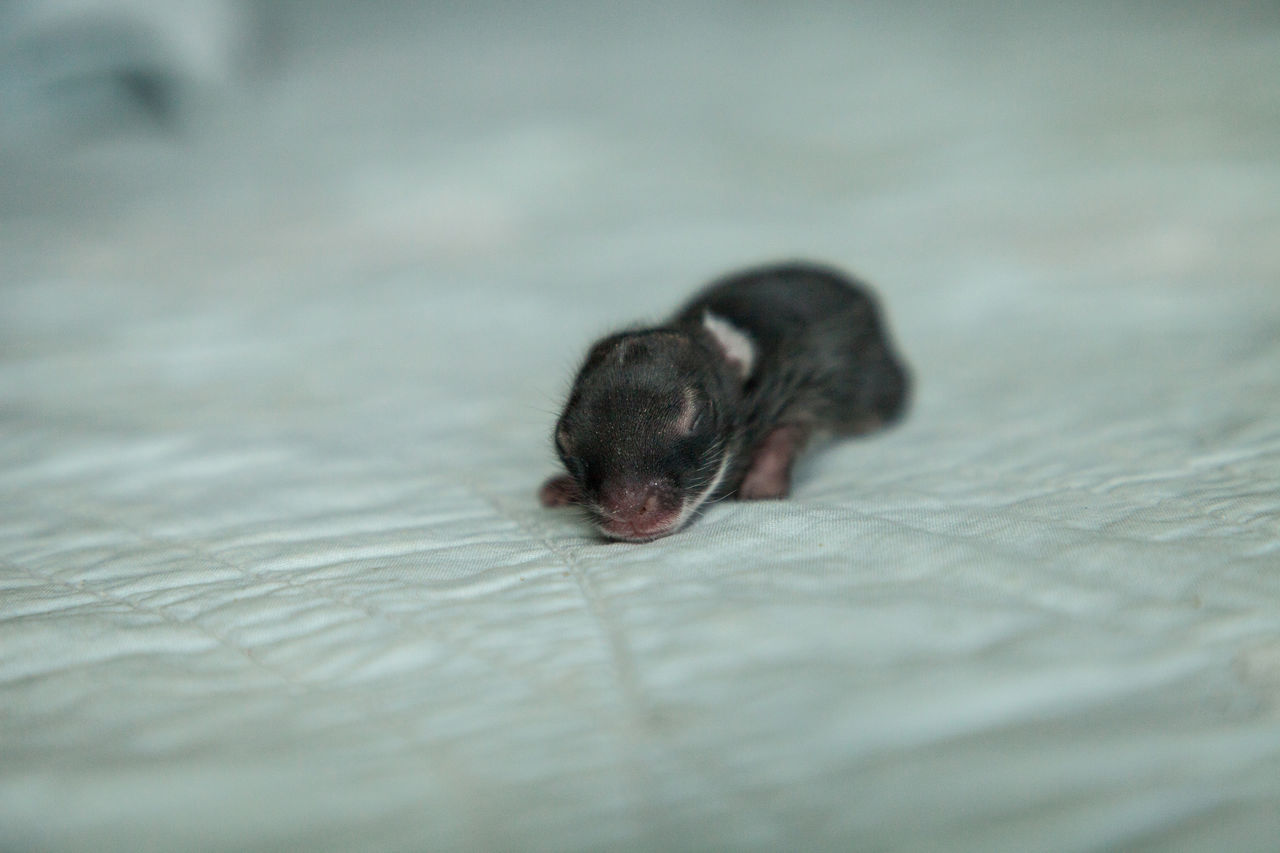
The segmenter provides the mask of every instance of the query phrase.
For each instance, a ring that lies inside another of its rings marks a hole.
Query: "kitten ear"
[[[712,337],[726,361],[743,380],[750,377],[754,366],[756,354],[755,346],[747,334],[727,320],[708,310],[704,312],[703,327]]]

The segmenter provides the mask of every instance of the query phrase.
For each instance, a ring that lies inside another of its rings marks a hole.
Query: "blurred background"
[[[582,342],[612,324],[664,313],[703,279],[755,261],[803,255],[851,267],[882,287],[907,343],[940,371],[962,370],[951,347],[983,334],[999,363],[1003,336],[1051,304],[1078,322],[1063,358],[1108,335],[1092,301],[1122,284],[1160,324],[1203,323],[1217,288],[1228,284],[1250,304],[1269,304],[1277,262],[1276,142],[1280,135],[1280,12],[1274,3],[943,4],[939,3],[428,3],[252,2],[248,0],[9,0],[0,7],[0,263],[13,347],[51,331],[119,326],[110,306],[154,313],[169,365],[103,397],[124,401],[148,379],[177,395],[215,364],[237,375],[240,401],[282,396],[272,366],[298,402],[334,392],[347,404],[402,398],[408,389],[468,392],[477,376],[499,382],[512,365],[494,354],[492,334],[526,357],[519,407],[552,409]],[[239,374],[220,315],[254,351]],[[464,386],[420,365],[466,361]],[[314,355],[346,347],[374,362],[316,361]],[[390,385],[332,378],[342,372],[399,375]]]
[[[26,238],[52,221],[86,226],[58,244],[58,254],[96,253],[125,237],[198,260],[291,251],[295,262],[324,269],[357,253],[396,262],[473,266],[514,260],[535,267],[571,251],[577,269],[627,276],[626,269],[663,270],[672,252],[704,259],[823,249],[882,268],[946,250],[962,266],[967,245],[988,259],[1014,251],[1054,254],[1069,265],[1098,215],[1121,224],[1148,219],[1130,250],[1164,272],[1189,263],[1211,240],[1198,223],[1216,207],[1260,201],[1221,172],[1271,159],[1278,112],[1275,3],[1084,3],[1065,10],[1054,4],[825,3],[517,4],[266,2],[234,0],[10,0],[0,7],[0,201],[7,264],[50,253]],[[1102,186],[1056,181],[1084,164],[1108,166],[1089,175]],[[1106,209],[1078,210],[1084,192],[1100,197]]]

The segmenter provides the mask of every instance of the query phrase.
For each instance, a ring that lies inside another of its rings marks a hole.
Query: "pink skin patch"
[[[561,507],[574,504],[586,505],[595,518],[597,529],[608,538],[636,542],[645,542],[676,532],[689,521],[720,486],[732,462],[733,453],[725,453],[713,477],[697,494],[682,494],[659,482],[632,481],[612,484],[603,489],[599,504],[586,498],[574,479],[568,474],[556,475],[545,481],[539,490],[539,500],[545,507]],[[692,408],[693,399],[691,394],[686,399]]]
[[[599,531],[609,538],[634,542],[646,542],[673,533],[678,527],[679,511],[656,509],[646,510],[621,518],[608,518],[599,524]]]
[[[600,514],[599,529],[608,537],[632,541],[646,541],[674,531],[679,525],[683,502],[675,492],[657,482],[629,481],[608,483],[601,491],[599,503],[595,508]]]
[[[753,453],[750,467],[737,493],[737,497],[744,500],[779,499],[789,495],[792,465],[806,438],[806,432],[799,426],[790,425],[779,427],[770,432]]]
[[[719,485],[730,462],[730,457],[726,455],[713,479],[700,494],[682,497],[647,484],[635,484],[612,488],[602,499],[603,505],[588,504],[577,485],[569,475],[557,475],[545,481],[539,491],[539,499],[545,507],[559,507],[575,504],[587,504],[596,517],[596,526],[603,535],[612,539],[635,542],[646,542],[674,533],[685,525]]]
[[[674,532],[684,521],[683,504],[671,496],[665,496],[657,488],[638,483],[611,489],[602,500],[602,505],[594,508],[602,518],[598,529],[610,538],[632,541],[646,541]],[[560,507],[585,502],[576,483],[569,475],[560,475],[548,479],[539,490],[539,499],[544,507]]]
[[[539,491],[539,498],[542,505],[546,507],[560,507],[578,503],[580,499],[580,493],[576,483],[569,475],[558,475],[547,480],[541,487]]]

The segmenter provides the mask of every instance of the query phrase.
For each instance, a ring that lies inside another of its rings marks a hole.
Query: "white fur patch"
[[[687,435],[691,433],[697,414],[697,407],[696,396],[691,388],[685,388],[683,394],[683,403],[681,412],[677,419],[675,428],[678,435]]]
[[[684,525],[711,496],[719,486],[725,475],[733,458],[733,453],[726,453],[721,462],[714,477],[704,490],[694,498],[687,499],[678,516],[676,521],[671,528],[671,532],[678,530]]]
[[[755,346],[749,337],[741,330],[725,319],[707,310],[704,314],[703,326],[713,336],[728,362],[733,365],[743,379],[749,377],[754,366],[755,354]]]

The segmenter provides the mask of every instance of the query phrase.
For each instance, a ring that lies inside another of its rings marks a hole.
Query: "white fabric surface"
[[[1280,27],[1274,4],[1030,7],[818,4],[697,6],[425,8],[364,21],[338,7],[289,7],[281,56],[249,86],[228,85],[171,133],[138,130],[58,145],[35,137],[5,152],[0,165],[0,845],[4,850],[548,850],[629,849],[1275,850],[1280,828]],[[632,319],[660,316],[706,278],[743,264],[794,255],[840,263],[876,283],[919,385],[912,414],[892,433],[835,446],[804,464],[789,502],[716,504],[687,532],[644,546],[601,544],[569,513],[541,509],[533,492],[552,468],[549,427],[576,360],[593,336]]]

